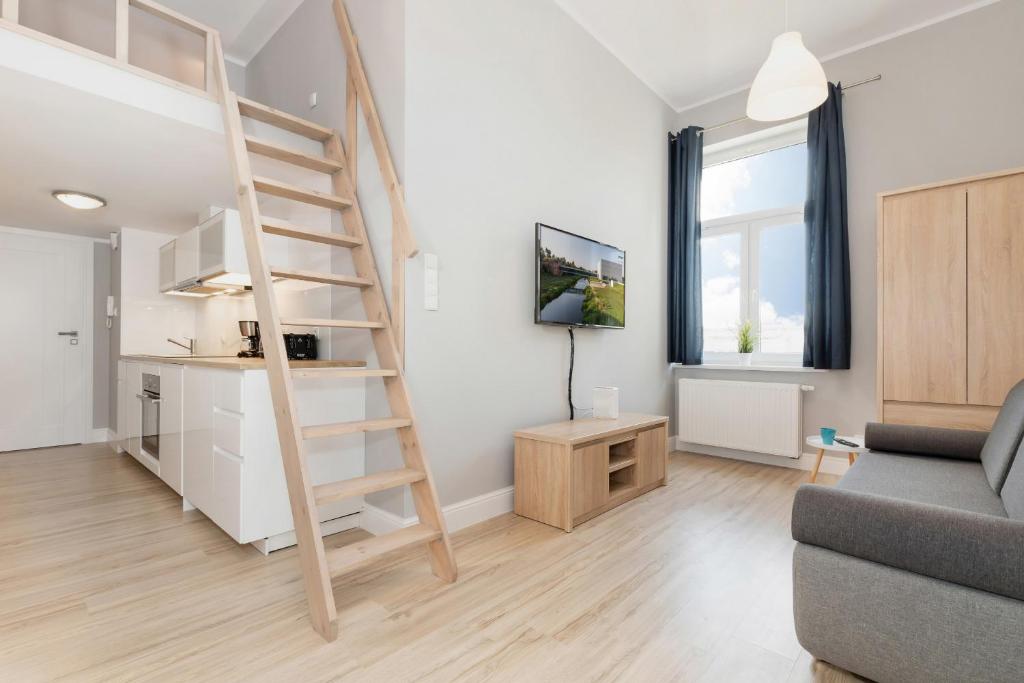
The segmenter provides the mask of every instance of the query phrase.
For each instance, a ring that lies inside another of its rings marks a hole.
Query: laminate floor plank
[[[461,575],[454,585],[436,580],[418,547],[392,554],[333,581],[342,635],[327,644],[309,626],[297,555],[292,548],[265,557],[249,546],[240,546],[197,511],[181,512],[181,499],[128,455],[113,453],[105,444],[6,453],[0,453],[0,542],[5,550],[0,568],[0,671],[4,680],[163,681],[712,681],[846,682],[860,679],[809,656],[797,643],[792,623],[789,518],[793,494],[807,472],[684,453],[670,456],[669,484],[577,527],[571,534],[515,515],[502,515],[452,535]],[[369,537],[355,529],[326,538],[328,549]]]

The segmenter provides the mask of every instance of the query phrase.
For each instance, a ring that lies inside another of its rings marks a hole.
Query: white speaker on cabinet
[[[617,387],[594,387],[593,392],[593,414],[594,418],[603,419],[617,419],[619,416],[619,391]]]

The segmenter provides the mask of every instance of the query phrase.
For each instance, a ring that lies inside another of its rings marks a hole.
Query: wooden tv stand
[[[515,465],[514,510],[516,514],[570,531],[573,527],[666,483],[667,479],[667,417],[637,414],[623,414],[617,419],[581,419],[515,431]]]

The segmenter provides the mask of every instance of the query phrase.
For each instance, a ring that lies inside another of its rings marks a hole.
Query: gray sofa
[[[873,680],[885,682],[994,681],[1024,682],[1024,385],[1023,381],[1010,392],[990,433],[869,423],[864,438],[870,451],[861,455],[836,486],[803,485],[797,491],[792,514],[794,609],[796,632],[801,645],[816,657]]]

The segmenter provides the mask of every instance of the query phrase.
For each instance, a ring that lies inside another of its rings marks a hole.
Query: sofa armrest
[[[980,461],[980,455],[989,432],[894,424],[868,423],[865,432],[865,446],[869,449],[875,451],[922,455],[974,461]]]
[[[950,508],[816,485],[804,484],[796,492],[792,517],[792,535],[795,540],[892,567],[998,594],[1024,601],[1024,522]]]

